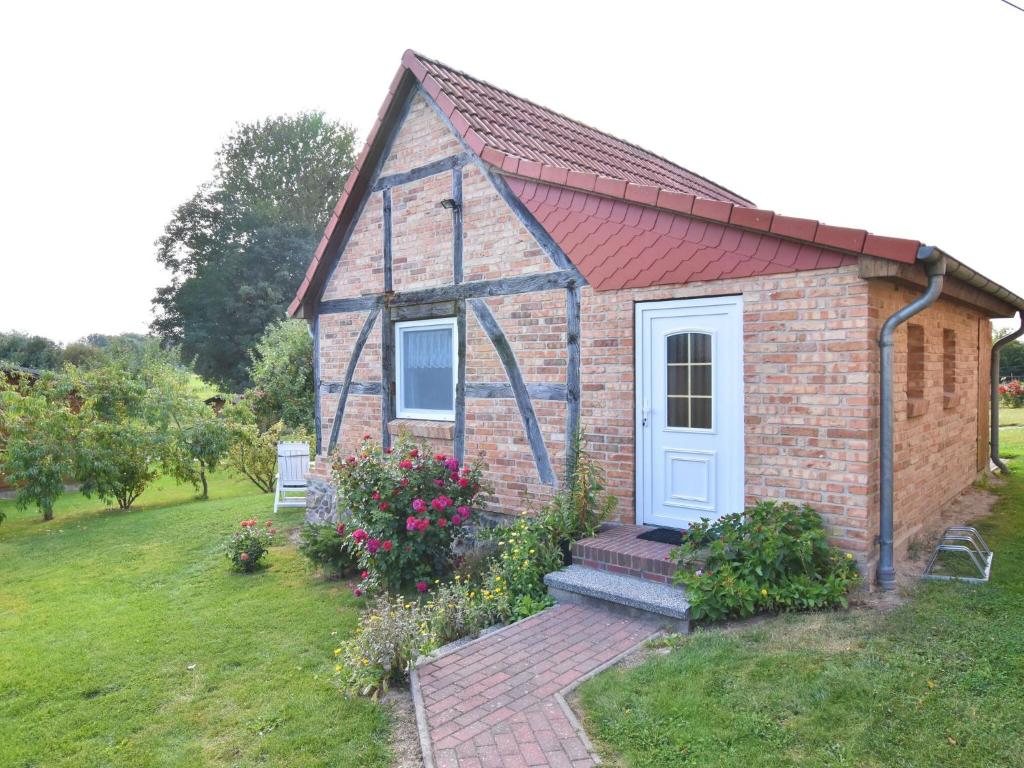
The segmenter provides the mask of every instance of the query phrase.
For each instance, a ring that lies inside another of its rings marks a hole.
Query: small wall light
[[[447,210],[455,210],[460,207],[458,203],[452,198],[447,198],[440,201],[439,206]]]

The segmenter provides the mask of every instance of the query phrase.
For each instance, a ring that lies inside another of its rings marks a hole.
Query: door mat
[[[678,546],[682,541],[681,531],[674,529],[662,527],[658,527],[638,535],[637,538],[641,540],[650,541]]]

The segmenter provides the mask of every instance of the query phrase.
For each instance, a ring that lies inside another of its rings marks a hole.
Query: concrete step
[[[689,633],[690,608],[685,590],[678,587],[574,564],[561,570],[547,574],[544,579],[548,592],[556,601],[599,606],[628,616],[653,618],[676,632]]]

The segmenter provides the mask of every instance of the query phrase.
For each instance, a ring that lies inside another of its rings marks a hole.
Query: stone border
[[[438,649],[429,655],[418,657],[410,673],[410,687],[414,706],[424,768],[435,768],[432,746],[424,701],[422,696],[417,669],[423,664],[430,663],[488,638],[494,634],[518,625],[554,608],[557,604],[512,623],[483,630],[478,636],[467,641],[457,640]],[[619,663],[665,632],[659,628],[628,649],[583,675],[553,695],[556,702],[562,710],[595,763],[600,765],[601,761],[582,724],[569,705],[565,698],[582,684]]]

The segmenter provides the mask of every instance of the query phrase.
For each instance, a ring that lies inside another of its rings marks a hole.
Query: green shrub
[[[364,614],[354,636],[335,649],[337,660],[335,670],[345,691],[375,697],[387,688],[391,682],[405,679],[419,655],[434,648],[424,608],[417,601],[407,601],[400,597],[385,597],[377,601],[368,614]]]
[[[543,581],[544,575],[562,567],[561,551],[542,523],[523,514],[512,525],[496,527],[482,534],[496,542],[498,549],[484,578],[482,590],[484,597],[500,601],[501,618],[508,621],[524,618],[552,604]]]
[[[413,587],[424,593],[435,579],[444,579],[450,574],[452,565],[452,543],[463,526],[480,507],[482,466],[461,466],[457,460],[442,454],[430,455],[426,449],[401,438],[392,449],[383,450],[366,436],[357,454],[338,459],[334,466],[340,508],[349,509],[349,527],[352,547],[361,571],[367,571],[362,589],[383,588],[397,593]]]
[[[747,509],[743,514],[728,515],[714,522],[703,520],[684,532],[682,545],[673,551],[671,558],[684,566],[676,575],[676,580],[687,588],[693,617],[701,621],[750,616],[763,611],[798,611],[847,606],[847,593],[857,582],[859,575],[852,556],[830,546],[820,516],[808,506],[800,507],[790,503],[765,501]],[[704,565],[694,571],[690,568],[700,558]]]
[[[556,543],[593,536],[604,521],[611,515],[617,504],[617,499],[606,491],[604,470],[586,450],[584,431],[582,427],[576,431],[571,441],[569,452],[571,466],[568,481],[545,507],[538,518]]]
[[[328,577],[335,578],[346,575],[356,568],[356,560],[348,545],[349,540],[345,535],[345,525],[328,523],[316,524],[306,523],[301,530],[298,551],[309,560],[312,566]]]
[[[499,601],[487,600],[481,592],[479,584],[464,580],[457,575],[453,581],[439,585],[430,593],[430,597],[423,605],[423,611],[430,634],[431,646],[438,647],[462,638],[473,636],[502,619],[504,611]]]
[[[225,541],[224,548],[226,556],[232,563],[232,567],[236,570],[244,572],[251,572],[257,568],[269,547],[273,545],[276,531],[271,520],[267,520],[263,528],[259,527],[256,519],[241,520],[240,529]]]

